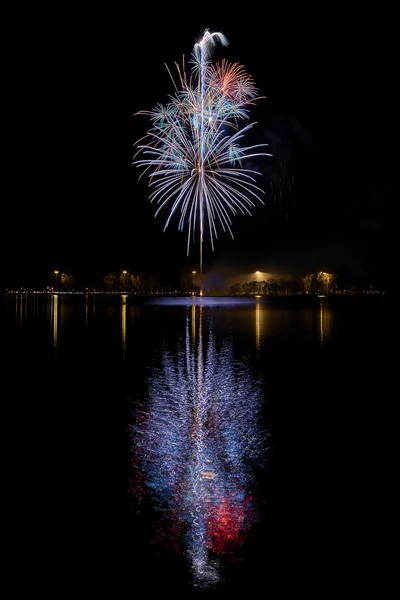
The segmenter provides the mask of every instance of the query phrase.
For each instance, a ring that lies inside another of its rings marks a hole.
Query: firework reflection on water
[[[234,355],[232,339],[217,340],[213,330],[211,318],[203,324],[202,306],[193,305],[187,312],[185,332],[175,352],[164,346],[159,367],[154,368],[148,383],[148,395],[144,406],[138,411],[131,429],[133,456],[132,491],[136,496],[151,502],[160,513],[159,538],[166,537],[170,548],[184,554],[192,572],[194,585],[208,586],[218,582],[222,574],[220,557],[234,556],[249,534],[250,529],[257,519],[255,466],[264,466],[267,447],[267,437],[261,426],[263,395],[260,383],[253,380],[250,371],[244,362],[237,361]]]

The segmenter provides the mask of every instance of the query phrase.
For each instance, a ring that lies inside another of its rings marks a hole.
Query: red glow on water
[[[208,522],[208,530],[210,534],[211,550],[216,553],[233,553],[234,549],[242,542],[241,532],[244,526],[245,508],[243,504],[238,505],[227,498],[223,498],[220,504],[213,512]]]

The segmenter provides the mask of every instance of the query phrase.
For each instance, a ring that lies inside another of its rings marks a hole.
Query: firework
[[[133,164],[144,169],[143,174],[149,176],[150,200],[157,204],[156,217],[162,209],[169,210],[164,231],[176,213],[180,213],[178,230],[188,227],[187,254],[198,227],[200,240],[200,276],[202,272],[204,231],[207,227],[213,251],[218,225],[233,236],[231,216],[250,212],[255,200],[263,202],[259,194],[265,193],[256,184],[257,171],[244,167],[244,161],[251,158],[272,155],[260,150],[268,144],[247,146],[243,144],[244,135],[257,124],[250,123],[241,128],[241,122],[250,118],[250,108],[259,98],[255,82],[242,65],[224,60],[214,65],[211,60],[211,49],[218,42],[225,46],[229,43],[221,32],[211,33],[206,30],[201,41],[194,46],[191,62],[191,74],[187,75],[185,64],[176,66],[178,78],[177,84],[169,71],[176,90],[166,105],[158,104],[153,110],[136,113],[150,117],[151,127],[146,136],[136,143],[137,150]]]

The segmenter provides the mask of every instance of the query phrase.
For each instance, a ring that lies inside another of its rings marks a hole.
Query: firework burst
[[[194,46],[191,62],[192,68],[189,77],[184,66],[176,65],[178,80],[177,84],[169,71],[176,90],[166,105],[158,104],[153,110],[136,113],[150,117],[151,127],[146,136],[136,143],[137,151],[133,161],[149,178],[150,200],[157,204],[156,216],[164,209],[169,211],[164,230],[168,227],[175,214],[179,214],[179,231],[188,226],[187,254],[198,227],[200,235],[200,274],[202,274],[202,252],[205,226],[208,230],[212,249],[217,236],[217,225],[233,237],[231,216],[250,212],[255,200],[263,202],[260,196],[264,191],[256,185],[257,171],[244,167],[244,160],[260,156],[272,156],[260,150],[268,144],[247,146],[243,144],[244,135],[257,124],[250,123],[241,128],[241,121],[249,119],[251,106],[259,99],[255,82],[242,65],[224,60],[216,64],[211,63],[211,50],[217,41],[223,45],[229,44],[224,35],[218,32],[212,33],[206,30],[201,41]]]

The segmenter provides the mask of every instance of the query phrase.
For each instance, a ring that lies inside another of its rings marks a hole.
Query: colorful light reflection
[[[187,312],[185,332],[176,352],[164,346],[159,366],[155,367],[148,383],[148,396],[131,429],[133,448],[133,466],[132,491],[138,499],[151,500],[162,516],[158,533],[162,537],[167,536],[170,547],[183,551],[188,561],[196,585],[208,586],[218,582],[221,575],[220,555],[234,555],[246,538],[251,527],[257,519],[255,465],[264,465],[267,447],[267,437],[261,426],[261,413],[263,398],[260,382],[254,381],[249,370],[243,362],[236,359],[231,339],[216,340],[211,317],[203,326],[203,308],[194,306]]]

